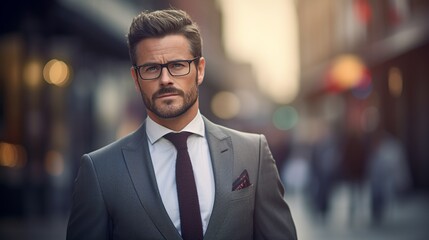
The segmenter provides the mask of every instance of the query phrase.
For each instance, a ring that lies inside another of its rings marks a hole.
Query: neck
[[[156,115],[152,112],[148,110],[147,113],[148,115],[152,120],[160,125],[177,132],[181,130],[186,126],[194,119],[198,112],[198,100],[188,111],[177,117],[173,118],[161,118]]]

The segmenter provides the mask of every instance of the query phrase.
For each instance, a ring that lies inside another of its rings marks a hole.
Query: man
[[[201,239],[226,240],[239,239],[296,239],[296,232],[289,208],[283,198],[284,191],[273,159],[264,136],[239,132],[214,124],[199,113],[198,86],[203,82],[206,62],[201,53],[201,37],[196,25],[185,12],[177,9],[141,13],[133,21],[127,38],[132,63],[131,74],[145,104],[148,117],[139,129],[130,135],[96,151],[83,156],[73,195],[73,204],[68,226],[67,239]],[[187,136],[178,141],[174,139],[179,131]],[[186,161],[191,163],[184,167],[180,164]]]

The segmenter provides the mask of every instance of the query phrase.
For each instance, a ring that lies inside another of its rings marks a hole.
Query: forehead
[[[183,59],[188,59],[192,57],[188,40],[182,35],[169,35],[159,38],[151,38],[145,39],[139,42],[136,47],[136,55],[137,65],[148,63],[163,63],[169,61]]]

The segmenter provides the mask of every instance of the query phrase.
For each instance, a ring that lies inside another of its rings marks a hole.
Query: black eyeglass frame
[[[139,66],[134,65],[133,67],[137,75],[143,80],[152,80],[157,79],[161,76],[163,68],[166,68],[170,75],[174,77],[184,76],[189,74],[191,69],[190,64],[195,61],[200,59],[201,57],[198,56],[194,58],[189,60],[178,60],[172,61],[162,64],[149,64],[137,65]],[[146,66],[152,66],[150,65],[156,66],[160,66],[160,71],[158,76],[157,77],[149,78],[144,78],[142,77],[140,72],[139,69]],[[183,62],[187,62],[188,64],[188,72],[184,74],[179,74],[179,75],[171,73],[169,67],[168,69],[168,65],[176,63],[181,63]]]

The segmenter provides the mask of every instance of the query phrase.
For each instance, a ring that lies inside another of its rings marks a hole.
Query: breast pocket
[[[231,201],[235,201],[242,200],[252,197],[253,199],[255,189],[253,184],[251,184],[251,185],[243,189],[238,190],[234,191],[231,192]]]
[[[253,239],[252,235],[253,231],[253,221],[254,205],[255,191],[255,187],[252,183],[249,187],[235,191],[230,192],[230,200],[228,206],[228,213],[222,226],[219,235],[226,236],[228,237],[224,239]]]

